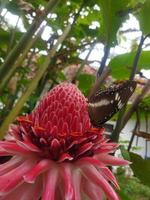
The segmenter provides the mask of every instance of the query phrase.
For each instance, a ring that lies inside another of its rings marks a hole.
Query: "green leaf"
[[[110,67],[112,72],[112,76],[117,79],[125,79],[129,77],[131,72],[133,63],[135,56],[135,52],[130,52],[132,53],[127,53],[119,55],[111,59],[110,64],[109,62],[109,67]],[[150,51],[143,51],[141,54],[138,64],[138,70],[145,69],[149,69],[150,67]]]
[[[135,176],[140,179],[140,181],[144,184],[148,186],[150,186],[150,160],[145,160],[140,156],[139,155],[134,153],[130,153],[130,156],[132,164],[130,165],[133,171]]]
[[[59,81],[66,81],[66,79],[65,74],[61,71],[60,70],[57,74],[57,79],[58,77]]]
[[[109,46],[113,46],[115,45],[117,41],[116,34],[119,28],[127,17],[128,12],[126,11],[129,9],[128,6],[129,0],[104,0],[99,0],[100,9],[102,17],[101,25],[100,28],[101,32],[100,36],[104,39],[103,40],[105,44],[106,42],[111,45]]]
[[[92,85],[94,83],[95,77],[95,76],[88,74],[80,74],[77,79],[79,82],[78,88],[79,86],[79,88],[86,97],[88,95]]]
[[[149,200],[150,194],[150,189],[149,187],[142,184],[139,179],[133,176],[131,177],[125,175],[125,170],[124,173],[120,173],[120,172],[116,174],[118,182],[119,182],[120,190],[118,191],[117,192],[121,198],[121,200]]]
[[[131,200],[125,193],[123,190],[118,190],[117,192],[121,198],[123,200]]]
[[[130,162],[130,157],[129,153],[125,147],[124,145],[120,145],[119,148],[120,148],[121,154],[125,160],[129,160]]]
[[[146,96],[148,97],[143,98],[139,105],[140,113],[141,115],[141,112],[144,112],[145,115],[146,111],[148,115],[150,111],[150,96]]]
[[[138,13],[137,18],[139,21],[141,31],[145,34],[145,35],[150,34],[150,21],[147,19],[150,19],[150,0],[146,0],[144,4],[143,4],[141,9],[140,9]]]

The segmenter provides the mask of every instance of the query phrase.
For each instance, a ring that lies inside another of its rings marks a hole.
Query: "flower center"
[[[87,108],[87,103],[85,98],[75,85],[66,83],[64,83],[57,86],[49,92],[39,104],[35,110],[29,115],[29,120],[33,122],[35,128],[39,127],[46,130],[45,132],[50,135],[56,136],[59,135],[68,135],[79,132],[79,133],[83,133],[87,131],[91,126]]]

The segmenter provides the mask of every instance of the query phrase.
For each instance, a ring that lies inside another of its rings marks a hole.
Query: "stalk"
[[[8,46],[7,53],[8,54],[13,46],[15,39],[16,29],[17,29],[20,17],[19,15],[15,26],[13,30],[12,31],[10,41]]]
[[[100,89],[100,87],[104,81],[110,73],[110,69],[108,68],[106,68],[106,69],[99,78],[98,76],[94,85],[93,85],[90,92],[88,96],[88,98],[89,100],[92,96],[93,95]]]
[[[42,14],[36,17],[32,24],[28,30],[22,37],[20,40],[10,52],[6,58],[4,63],[0,66],[0,80],[7,74],[10,68],[15,62],[19,56],[23,51],[23,50],[28,44],[30,40],[30,39],[34,34],[41,24],[44,19],[45,19],[47,15],[56,5],[59,1],[60,0],[50,0],[47,5],[44,11],[42,11]]]
[[[74,82],[75,84],[76,80],[84,67],[92,51],[94,47],[95,43],[94,42],[91,46],[89,51],[82,63],[81,63],[79,68],[75,76],[72,81],[73,84]]]
[[[132,104],[132,105],[129,111],[127,112],[126,113],[124,117],[124,119],[121,129],[123,129],[126,124],[131,117],[134,112],[136,109],[138,105],[147,93],[149,91],[150,87],[150,79],[149,79],[146,84],[143,88],[141,92],[136,98]]]
[[[109,43],[107,43],[104,48],[104,55],[102,59],[101,64],[98,70],[98,74],[97,72],[98,76],[101,76],[103,72],[106,65],[106,62],[110,51],[110,47]]]
[[[124,119],[124,117],[126,109],[126,105],[124,105],[124,106],[120,111],[118,115],[118,117],[114,131],[112,133],[111,137],[112,141],[117,142],[118,142],[120,133],[121,129],[122,131],[122,126]],[[138,47],[133,63],[132,72],[131,70],[130,80],[133,80],[136,73],[137,72],[138,62],[139,61],[142,50],[142,47],[146,38],[148,37],[146,36],[145,38],[142,34]]]
[[[44,29],[44,25],[38,32],[37,35],[33,38],[31,38],[28,44],[24,50],[23,51],[22,55],[17,59],[16,63],[13,64],[10,69],[1,80],[0,87],[0,93],[1,93],[3,89],[6,85],[10,79],[13,75],[17,68],[21,65],[25,58],[28,52],[35,43],[42,33]]]

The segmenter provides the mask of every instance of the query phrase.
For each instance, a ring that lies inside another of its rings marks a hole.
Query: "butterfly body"
[[[130,97],[133,93],[136,87],[136,82],[132,81],[126,81],[120,84],[109,88],[105,90],[100,90],[98,91],[88,99],[88,106],[89,114],[91,121],[92,125],[98,127],[105,123],[107,121],[119,110],[125,105]]]

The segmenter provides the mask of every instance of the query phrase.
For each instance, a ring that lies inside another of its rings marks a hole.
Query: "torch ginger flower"
[[[115,151],[117,145],[108,141],[104,136],[104,128],[93,128],[90,122],[86,99],[74,84],[63,83],[52,89],[43,99],[31,114],[24,116],[18,117],[18,124],[10,126],[7,136],[5,141],[0,141],[0,156],[12,156],[10,160],[0,165],[0,200],[40,200],[81,200],[87,198],[93,200],[103,200],[107,198],[111,200],[117,200],[119,199],[113,187],[119,187],[116,179],[107,166],[110,165],[125,165],[129,163],[122,159],[113,156],[109,154]]]

